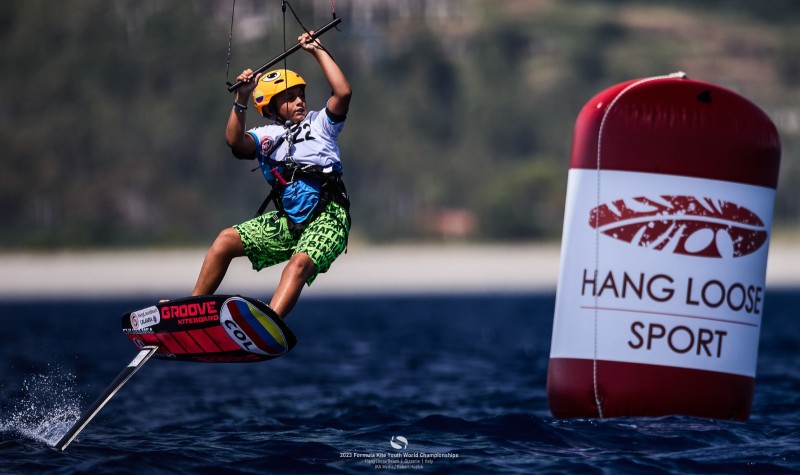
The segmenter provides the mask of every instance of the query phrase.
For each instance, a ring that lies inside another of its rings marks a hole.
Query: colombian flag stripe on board
[[[281,354],[286,351],[286,341],[282,333],[268,317],[262,316],[260,311],[255,307],[244,301],[238,300],[233,300],[228,303],[228,308],[234,320],[239,326],[254,342],[258,347],[269,354],[274,355]]]

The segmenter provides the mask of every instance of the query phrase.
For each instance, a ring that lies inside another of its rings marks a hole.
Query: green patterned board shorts
[[[296,253],[306,253],[316,265],[316,271],[307,281],[307,285],[311,285],[319,273],[327,272],[334,260],[346,249],[350,226],[349,216],[341,205],[331,202],[321,214],[300,230],[292,231],[289,226],[289,219],[284,215],[276,218],[277,211],[269,212],[233,227],[239,234],[247,256],[256,271],[287,261]]]

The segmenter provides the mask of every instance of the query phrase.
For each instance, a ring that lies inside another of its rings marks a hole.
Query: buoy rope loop
[[[645,83],[666,79],[685,79],[687,75],[683,71],[669,74],[642,79],[629,85],[617,94],[605,110],[599,127],[597,143],[596,176],[596,207],[600,207],[601,195],[601,176],[603,131],[611,111],[620,99],[624,95],[632,89]],[[598,382],[598,318],[599,296],[595,292],[594,299],[594,322],[593,375],[593,386],[594,396],[599,418],[604,418]],[[599,274],[600,248],[600,213],[595,213],[594,219],[595,237],[595,261],[594,278],[597,279]]]

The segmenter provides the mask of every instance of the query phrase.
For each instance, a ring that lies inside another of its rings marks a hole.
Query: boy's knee
[[[230,227],[222,230],[219,235],[217,239],[222,239],[228,242],[237,242],[241,240],[239,233],[238,233],[234,228]]]
[[[297,253],[292,256],[288,264],[296,274],[301,275],[305,279],[311,276],[316,270],[316,266],[311,258],[306,253]]]
[[[228,255],[238,255],[243,247],[240,236],[236,230],[232,228],[227,228],[220,232],[220,233],[212,245],[212,250],[217,253]]]

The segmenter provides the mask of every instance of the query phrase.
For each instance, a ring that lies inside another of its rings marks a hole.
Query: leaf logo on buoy
[[[642,247],[678,254],[716,258],[735,258],[754,253],[763,246],[768,237],[768,230],[760,217],[750,210],[734,203],[705,197],[662,195],[654,197],[642,196],[617,200],[595,207],[590,211],[589,225],[606,236]]]

